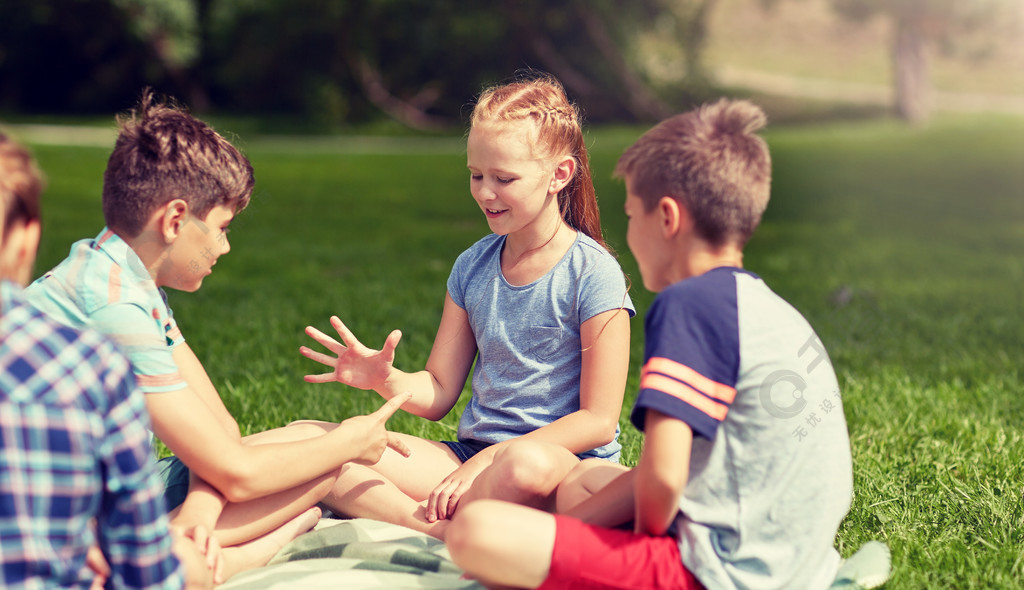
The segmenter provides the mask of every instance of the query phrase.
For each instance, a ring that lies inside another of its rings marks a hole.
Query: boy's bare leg
[[[312,529],[317,523],[321,516],[321,510],[316,507],[308,509],[265,535],[240,544],[223,548],[222,553],[224,566],[223,575],[225,580],[242,571],[266,565],[280,549],[296,537]]]
[[[266,535],[300,517],[317,504],[331,489],[337,479],[338,472],[334,471],[287,490],[249,501],[238,503],[225,502],[220,498],[221,506],[209,525],[221,547],[229,547],[257,539]],[[247,445],[289,442],[324,434],[323,429],[292,425],[247,436],[242,443]],[[185,520],[186,525],[202,522],[202,510],[213,509],[213,499],[205,500],[206,505],[191,513]],[[216,491],[207,484],[197,485],[195,474],[186,505],[190,506],[197,488],[205,489],[215,495]],[[176,519],[180,508],[171,515]]]
[[[246,502],[236,503],[227,502],[215,489],[192,473],[189,494],[184,504],[171,512],[172,519],[177,525],[187,529],[198,524],[213,530],[213,535],[222,547],[229,547],[257,539],[266,535],[300,517],[319,502],[332,488],[338,476],[337,470],[290,489]],[[324,430],[303,425],[289,426],[250,435],[242,440],[245,445],[290,442],[324,434]]]
[[[480,500],[459,509],[447,531],[446,544],[454,562],[471,576],[490,588],[536,588],[546,579],[550,568],[556,529],[554,515],[523,506],[492,500]]]
[[[216,524],[214,535],[222,547],[229,547],[250,541],[271,533],[307,513],[330,492],[337,480],[337,471],[288,490],[246,502],[226,504]]]

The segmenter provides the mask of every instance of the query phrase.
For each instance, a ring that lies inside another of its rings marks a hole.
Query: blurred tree
[[[660,9],[657,0],[571,0],[567,2],[553,2],[541,0],[503,0],[500,4],[500,15],[510,28],[505,50],[517,54],[522,62],[532,64],[555,75],[578,100],[586,105],[591,116],[600,119],[658,120],[670,111],[625,56],[631,38],[638,29],[647,28]]]
[[[710,78],[703,60],[704,54],[708,39],[708,19],[719,0],[663,0],[665,13],[673,17],[674,28],[678,33],[682,45],[687,84],[697,89],[707,87],[710,83]]]
[[[301,115],[322,128],[335,128],[348,122],[366,120],[381,112],[411,127],[428,130],[459,124],[473,98],[484,85],[500,82],[517,71],[534,68],[556,74],[592,120],[656,120],[670,112],[664,99],[685,97],[685,93],[663,85],[654,91],[635,40],[663,20],[669,9],[680,36],[674,42],[695,55],[687,70],[697,73],[706,9],[716,0],[496,0],[484,3],[473,0],[196,0],[35,0],[0,2],[0,108],[23,111],[68,112],[120,110],[133,103],[143,85],[180,98],[196,110],[225,109],[248,113]]]
[[[10,1],[0,2],[0,107],[30,112],[61,112],[73,107],[77,112],[109,111],[112,103],[119,109],[136,99],[141,88],[136,80],[147,77],[157,82],[164,82],[148,72],[147,48],[131,35],[125,15],[107,0],[34,0],[30,2]]]
[[[366,118],[370,106],[413,128],[428,130],[455,125],[467,114],[467,106],[484,85],[500,82],[519,70],[535,68],[556,74],[594,120],[659,118],[668,110],[624,56],[632,31],[649,23],[656,0],[568,0],[560,2],[523,0],[482,3],[471,0],[379,0],[372,2],[322,0],[266,0],[215,4],[217,40],[207,49],[219,58],[214,95],[242,108],[308,112],[328,124]]]
[[[211,0],[201,0],[197,2],[190,0],[112,0],[112,4],[125,15],[131,32],[147,47],[156,64],[162,68],[164,76],[170,79],[184,93],[184,97],[191,106],[198,110],[207,110],[210,106],[210,101],[204,87],[195,78],[191,67],[197,62],[202,50],[200,43],[199,24],[200,8],[208,10]]]
[[[833,6],[840,15],[855,21],[864,21],[877,15],[886,18],[892,23],[893,31],[892,60],[895,109],[897,114],[906,121],[917,123],[925,122],[930,115],[933,97],[929,63],[930,48],[937,47],[946,52],[955,52],[959,46],[967,44],[990,44],[1001,38],[1020,34],[1021,0],[831,0]],[[770,6],[783,0],[763,0],[764,4]]]

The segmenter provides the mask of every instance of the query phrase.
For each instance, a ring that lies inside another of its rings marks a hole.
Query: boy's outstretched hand
[[[352,417],[341,422],[340,427],[344,430],[353,433],[355,440],[365,442],[359,455],[351,461],[357,464],[372,465],[379,461],[386,448],[390,447],[405,457],[410,456],[410,449],[399,436],[386,430],[385,425],[388,419],[406,402],[411,398],[412,394],[407,392],[398,395],[389,400],[377,410],[371,414]]]
[[[397,330],[390,333],[381,350],[373,350],[363,345],[352,333],[337,316],[331,316],[331,323],[342,340],[343,344],[309,325],[305,330],[307,334],[330,351],[335,356],[318,352],[304,346],[300,348],[300,353],[312,360],[319,362],[333,369],[331,372],[304,376],[307,382],[318,383],[337,381],[356,388],[377,390],[383,386],[392,369],[395,349],[401,337],[401,332]]]

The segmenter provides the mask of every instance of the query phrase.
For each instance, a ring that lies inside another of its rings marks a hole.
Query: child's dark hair
[[[25,223],[39,220],[40,215],[39,199],[44,185],[43,177],[29,151],[2,133],[0,133],[0,220],[2,220],[2,232],[0,236],[6,236],[15,221]]]
[[[761,108],[748,101],[723,99],[663,121],[648,131],[622,154],[615,169],[615,175],[626,179],[633,194],[642,200],[646,211],[652,210],[663,196],[670,196],[682,204],[694,219],[697,234],[713,246],[720,246],[731,242],[743,247],[759,224],[770,197],[771,161],[767,144],[757,133],[767,121]]]
[[[572,155],[576,162],[576,170],[570,182],[558,195],[559,205],[563,218],[571,227],[584,233],[610,251],[604,241],[600,223],[600,215],[591,175],[588,155],[582,131],[581,118],[577,108],[569,100],[561,84],[551,75],[533,73],[511,82],[485,90],[478,99],[471,116],[471,126],[486,121],[506,122],[532,121],[538,128],[538,145],[550,156]]]
[[[143,92],[138,108],[118,119],[120,131],[104,175],[103,210],[107,226],[128,237],[136,237],[157,208],[176,198],[186,200],[194,217],[204,218],[216,206],[231,206],[237,211],[247,206],[254,184],[253,168],[247,158],[237,149],[207,125],[173,104],[156,100],[152,92],[148,89]]]

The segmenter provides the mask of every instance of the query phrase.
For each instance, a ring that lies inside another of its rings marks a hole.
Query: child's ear
[[[189,206],[187,202],[179,198],[171,201],[159,210],[159,228],[161,235],[166,243],[171,243],[175,241],[180,234],[189,215]]]
[[[689,232],[693,226],[693,222],[692,217],[687,209],[677,200],[668,196],[662,196],[657,203],[657,208],[661,222],[664,237],[670,238],[682,232]]]
[[[569,156],[558,162],[549,188],[550,193],[555,194],[561,191],[572,179],[576,169],[576,163],[575,158]]]
[[[0,253],[0,278],[12,280],[23,286],[27,285],[31,278],[32,270],[40,239],[41,227],[39,220],[26,222],[13,222],[7,233],[0,237],[3,247]]]

